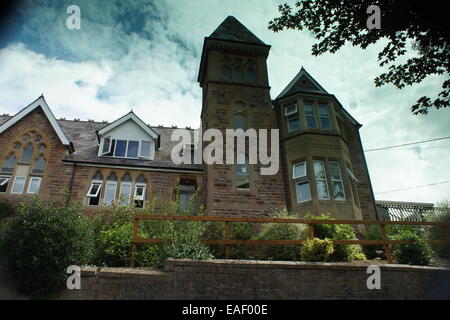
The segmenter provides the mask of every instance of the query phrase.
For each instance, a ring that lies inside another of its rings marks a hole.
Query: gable
[[[41,108],[61,142],[64,145],[68,146],[72,151],[72,146],[69,140],[54,116],[46,102],[43,96],[41,96],[26,107],[24,108],[15,115],[7,120],[2,124],[0,126],[0,134],[2,133],[35,110]]]
[[[104,132],[103,135],[105,137],[109,136],[114,139],[133,140],[155,140],[155,138],[131,119],[128,120],[118,125],[111,129]]]
[[[300,71],[282,92],[278,96],[276,99],[279,99],[291,93],[298,91],[303,91],[329,94],[303,67]]]
[[[115,130],[120,130],[116,132],[121,132],[127,135],[131,135],[135,132],[142,134],[142,130],[150,137],[154,140],[158,138],[158,134],[131,111],[127,114],[108,125],[98,131],[99,136],[103,136]],[[133,131],[129,133],[126,133],[125,127]]]

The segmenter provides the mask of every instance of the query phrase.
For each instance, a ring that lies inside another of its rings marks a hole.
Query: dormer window
[[[104,139],[102,150],[102,156],[107,156],[123,158],[133,158],[131,159],[144,158],[151,159],[153,156],[153,142],[147,141],[126,140],[114,139],[109,137]]]

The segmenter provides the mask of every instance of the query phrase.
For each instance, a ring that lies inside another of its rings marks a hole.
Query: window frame
[[[292,132],[299,131],[301,128],[300,116],[299,113],[298,104],[294,103],[294,104],[285,105],[284,108],[284,114],[287,120],[287,128],[289,133]],[[296,120],[298,123],[298,129],[292,129],[290,124],[292,120]],[[295,106],[295,108],[292,112],[288,112],[288,109],[294,106]]]
[[[249,161],[248,156],[247,154],[244,154],[244,163],[238,163],[238,157],[241,155],[236,155],[236,162],[234,170],[235,188],[236,190],[243,191],[247,191],[251,190],[251,184],[252,186],[251,177],[251,170]],[[247,177],[248,183],[248,188],[246,188],[238,187],[237,180],[238,176],[243,177]],[[239,170],[238,171],[238,166],[242,166],[245,165],[246,167],[246,174],[238,174]]]
[[[312,201],[312,199],[311,184],[309,180],[304,180],[306,181],[296,181],[295,184],[295,190],[296,194],[297,204],[304,203],[310,201]],[[308,185],[309,189],[309,199],[304,200],[300,201],[298,195],[298,191],[297,187],[300,185]]]
[[[13,185],[11,189],[11,194],[23,194],[25,189],[25,186],[27,181],[27,177],[25,176],[16,176],[14,180]],[[23,186],[22,187],[21,192],[14,192],[14,188],[16,184],[16,183],[19,178],[23,178],[24,180]]]
[[[347,199],[343,178],[341,167],[339,161],[328,161],[328,168],[330,171],[331,173],[331,164],[336,164],[337,166],[338,171],[340,179],[341,180],[334,180],[332,175],[330,173],[330,181],[332,194],[335,201],[346,201]],[[336,182],[340,182],[342,189],[343,199],[336,199],[333,193],[333,183]]]
[[[123,187],[124,185],[128,185],[130,187],[128,196],[128,200],[126,202],[127,205],[131,203],[131,196],[133,187],[133,183],[129,181],[125,181],[120,183],[119,197],[119,201],[122,205],[124,201],[122,198],[123,192],[122,193]]]
[[[294,180],[302,178],[307,177],[307,174],[306,161],[299,161],[301,162],[297,162],[292,165],[292,179]],[[303,169],[304,174],[299,176],[295,176],[295,167],[302,164],[304,165],[304,171]]]
[[[315,110],[315,103],[312,101],[306,101],[303,103],[304,109],[304,113],[305,117],[306,125],[308,129],[319,129],[317,118]],[[315,127],[312,127],[309,125],[308,118],[312,118],[314,119]],[[311,107],[312,114],[308,114],[306,110],[306,106],[308,105],[312,106]]]
[[[328,131],[332,131],[333,129],[333,127],[331,119],[329,105],[326,103],[321,102],[323,103],[317,103],[317,112],[319,117],[320,127],[323,130]],[[324,128],[322,122],[322,118],[328,119],[329,127],[330,128]],[[327,113],[327,115],[326,116],[322,115],[321,116],[320,109],[322,107],[324,107]]]
[[[91,183],[91,185],[86,195],[86,197],[90,198],[94,198],[98,197],[100,193],[102,188],[103,182],[102,180],[92,180]],[[92,189],[94,185],[95,184],[100,184],[100,185],[95,195],[91,194]]]
[[[0,186],[4,186],[6,183],[6,190],[2,192],[1,190],[0,193],[7,193],[10,181],[11,181],[12,176],[2,175],[0,175],[0,179],[4,179],[6,180],[1,183],[0,182]]]
[[[324,160],[313,160],[313,166],[314,178],[316,185],[317,196],[319,200],[330,200],[330,192],[328,184],[327,173],[327,168],[326,164]],[[324,182],[325,184],[327,193],[327,197],[325,198],[321,198],[319,193],[318,182],[319,181]],[[315,166],[314,168],[314,163],[321,163],[324,173],[324,178],[318,179],[316,173]]]
[[[107,206],[111,206],[116,200],[117,192],[117,181],[108,181],[108,179],[105,183],[105,190],[102,203]],[[110,204],[106,203],[107,194],[108,190],[108,185],[114,185],[113,199],[112,199]]]
[[[40,189],[42,181],[42,178],[40,177],[30,177],[28,184],[27,193],[28,194],[39,194]],[[31,187],[33,180],[37,180],[38,182],[37,191],[35,192],[30,192]]]

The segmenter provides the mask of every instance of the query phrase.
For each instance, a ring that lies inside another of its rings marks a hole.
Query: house
[[[182,208],[194,193],[198,192],[208,214],[217,215],[257,216],[270,214],[276,208],[287,208],[293,212],[306,213],[330,212],[338,219],[377,219],[373,193],[359,133],[360,124],[347,112],[334,95],[329,93],[303,68],[275,99],[271,99],[266,60],[271,49],[236,19],[229,15],[204,42],[198,77],[203,93],[201,117],[202,132],[212,128],[222,131],[235,128],[279,130],[279,170],[273,175],[260,175],[261,164],[252,164],[245,152],[239,164],[175,164],[170,157],[176,142],[171,141],[171,135],[176,128],[158,127],[147,124],[132,111],[111,123],[75,120],[55,119],[43,95],[13,116],[6,115],[0,116],[0,197],[17,201],[35,193],[45,199],[58,196],[67,187],[70,202],[82,202],[85,207],[93,209],[103,205],[130,204],[140,208],[155,197],[172,198],[178,189]],[[198,146],[190,145],[185,151],[193,151]],[[272,141],[267,150],[275,151]]]

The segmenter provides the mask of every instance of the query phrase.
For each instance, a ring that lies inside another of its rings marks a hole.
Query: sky
[[[268,22],[278,15],[278,5],[287,1],[255,0],[166,0],[154,1],[84,0],[56,1],[35,0],[19,2],[0,19],[0,113],[15,114],[43,93],[56,118],[113,121],[131,110],[152,126],[160,125],[197,128],[200,124],[201,90],[196,80],[204,37],[209,36],[228,15],[233,15],[265,43],[272,46],[268,60],[269,79],[272,99],[278,95],[303,66],[329,93],[333,93],[356,120],[363,125],[360,132],[364,149],[369,149],[450,136],[450,110],[431,111],[427,116],[414,116],[409,108],[423,95],[435,95],[448,75],[427,77],[421,84],[399,90],[390,85],[375,88],[373,79],[384,70],[377,65],[377,54],[384,47],[382,42],[370,46],[365,50],[347,44],[335,54],[328,53],[317,57],[311,56],[311,47],[316,41],[308,31],[285,31],[274,33],[268,29]],[[450,180],[450,139],[380,151],[366,152],[366,158],[376,199],[435,203],[450,199],[450,183],[395,192],[384,192],[436,183]],[[73,4],[79,5],[81,12],[81,30],[71,30],[66,27],[67,7]]]

